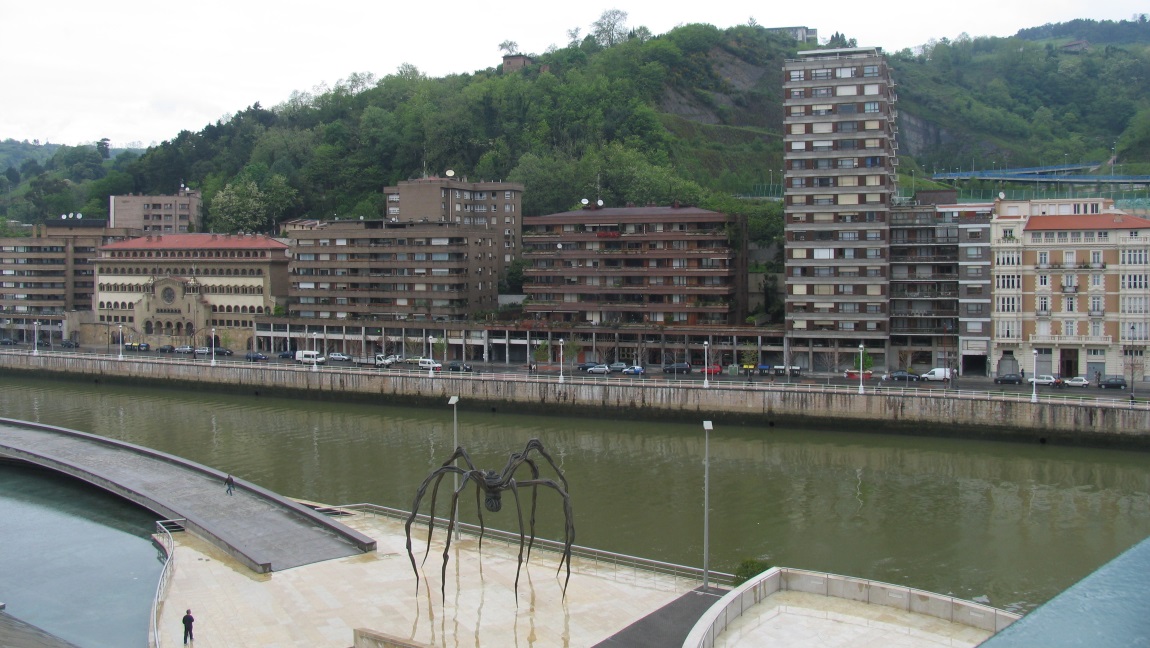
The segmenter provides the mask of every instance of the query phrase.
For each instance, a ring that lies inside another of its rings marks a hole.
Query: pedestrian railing
[[[149,638],[149,648],[160,648],[162,643],[159,628],[160,615],[162,608],[162,602],[167,593],[175,566],[175,546],[171,531],[183,529],[184,518],[174,520],[161,520],[156,522],[156,532],[153,537],[163,555],[163,565],[152,604],[152,620]]]
[[[664,562],[576,545],[571,546],[571,555],[590,563],[592,568],[599,572],[607,569],[616,581],[626,576],[638,580],[653,580],[660,577],[673,579],[676,583],[682,580],[692,584],[704,582],[704,569]],[[326,513],[338,515],[342,512],[351,511],[365,515],[374,515],[405,521],[410,517],[410,512],[375,504],[359,503],[324,509]],[[515,547],[519,545],[521,537],[518,533],[488,527],[483,532],[484,540],[498,542]],[[533,547],[562,555],[564,543],[548,539],[536,538]],[[732,586],[735,576],[728,573],[709,571],[708,576],[711,582],[721,586]],[[460,521],[457,526],[461,532],[477,538],[480,534],[480,526]],[[436,527],[446,532],[447,520],[436,516]],[[424,526],[429,522],[429,515],[418,514],[415,521]]]

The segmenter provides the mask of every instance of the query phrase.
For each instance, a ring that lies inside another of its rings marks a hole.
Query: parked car
[[[611,372],[621,372],[628,367],[628,364],[623,362],[615,362],[608,365]]]
[[[151,348],[149,343],[143,342],[135,343],[137,342],[127,342],[123,344],[123,350],[128,351],[132,351],[145,352],[150,351]]]
[[[946,381],[952,379],[952,370],[949,368],[938,367],[920,375],[920,380],[931,381]]]
[[[584,362],[576,365],[576,369],[586,372],[588,370],[593,367],[598,366],[599,363],[593,362]]]
[[[1023,379],[1021,375],[1017,373],[1005,373],[997,376],[993,379],[995,384],[1011,384],[1020,385],[1023,383]]]
[[[675,373],[673,374],[684,373],[689,374],[692,370],[691,364],[684,362],[679,363],[665,364],[662,369],[663,373]]]
[[[644,375],[646,370],[641,366],[634,365],[624,368],[621,373],[625,375]]]
[[[1090,382],[1086,377],[1078,376],[1062,381],[1062,385],[1069,387],[1090,387]]]
[[[193,353],[197,355],[204,356],[210,356],[212,353],[212,348],[206,347],[198,347],[194,349]]]
[[[886,381],[918,382],[921,378],[916,374],[903,370],[898,370],[885,374],[881,378],[881,380]]]
[[[9,346],[13,346],[18,344],[16,341],[8,338],[0,339],[0,345]]]
[[[720,365],[716,364],[712,364],[708,366],[702,367],[700,371],[706,375],[717,375],[721,373],[721,369]]]
[[[289,359],[294,360],[296,351],[292,350],[286,350],[279,353],[277,358],[284,359]]]
[[[192,346],[188,345],[183,345],[175,347],[174,352],[182,354],[192,354],[194,350]]]
[[[600,364],[592,367],[586,370],[586,373],[591,374],[601,374],[606,375],[611,373],[610,366],[605,364]]]
[[[391,355],[377,354],[375,357],[375,363],[377,367],[389,367],[402,359],[398,355],[392,354]]]
[[[448,364],[448,371],[461,372],[469,372],[473,371],[472,366],[467,363],[458,361],[454,361]]]
[[[1053,375],[1037,375],[1028,379],[1029,383],[1046,386],[1055,386],[1058,381]]]
[[[162,353],[172,353],[175,351],[175,347],[172,345],[162,345],[157,348],[157,352]]]
[[[61,341],[60,346],[63,348],[79,349],[80,347],[79,343],[75,341],[66,339]]]
[[[346,362],[352,360],[351,356],[349,356],[341,352],[332,352],[327,355],[327,358],[332,361],[339,361]]]
[[[255,351],[250,351],[245,354],[245,359],[251,362],[264,361],[268,360],[268,356],[262,353]]]
[[[233,351],[227,348],[219,347],[215,347],[215,355],[220,356],[230,356],[235,355]]]
[[[1123,377],[1111,376],[1101,380],[1099,384],[1099,388],[1106,389],[1127,389],[1127,382]]]

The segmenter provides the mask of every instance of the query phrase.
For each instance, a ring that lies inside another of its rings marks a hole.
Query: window
[[[864,113],[876,113],[880,112],[880,102],[865,102],[864,105]]]
[[[804,98],[804,89],[792,89],[790,92],[790,99],[800,99]]]
[[[880,88],[879,84],[867,84],[863,86],[863,95],[878,95],[880,92],[879,88]]]
[[[875,65],[869,66],[863,66],[863,77],[875,77],[879,76],[879,66]]]
[[[835,69],[835,74],[836,78],[854,78],[856,75],[856,69],[852,67],[843,67]]]
[[[828,80],[832,78],[832,73],[831,69],[816,69],[811,71],[811,80]]]
[[[996,308],[997,312],[1008,313],[1018,312],[1019,302],[1019,298],[1011,296],[1000,296],[996,298]]]
[[[1147,279],[1147,275],[1141,274],[1124,274],[1120,276],[1120,289],[1146,289],[1150,284]]]
[[[789,74],[789,81],[804,81],[804,75],[803,71],[799,70],[792,70]]]
[[[1045,274],[1038,274],[1037,277],[1037,286],[1045,288],[1049,287],[1049,275]]]

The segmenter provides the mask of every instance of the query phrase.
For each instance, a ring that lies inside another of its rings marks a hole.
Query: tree
[[[499,44],[499,49],[503,51],[504,55],[511,55],[519,53],[519,46],[517,42],[509,40],[506,40]]]
[[[274,231],[276,222],[294,203],[298,195],[283,176],[271,173],[263,165],[250,165],[243,173],[217,193],[211,200],[211,226],[213,231],[224,233]]]
[[[96,144],[97,151],[102,159],[110,159],[110,140],[107,138],[103,138]]]
[[[626,25],[627,13],[617,9],[611,9],[603,12],[599,19],[592,24],[592,33],[596,42],[603,47],[611,47],[625,41],[628,31]]]

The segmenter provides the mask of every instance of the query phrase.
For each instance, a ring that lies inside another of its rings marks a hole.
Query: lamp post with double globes
[[[561,338],[559,341],[560,349],[560,364],[559,383],[564,383],[564,346],[565,340]]]
[[[705,357],[703,371],[704,375],[703,388],[709,388],[709,377],[710,373],[709,354],[709,341],[704,341],[704,345]]]
[[[1033,358],[1031,383],[1032,381],[1032,392],[1031,403],[1037,403],[1038,401],[1036,389],[1037,383],[1037,361],[1038,349],[1032,350]]]

